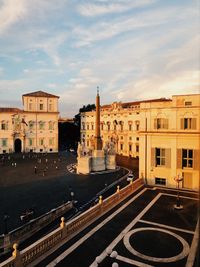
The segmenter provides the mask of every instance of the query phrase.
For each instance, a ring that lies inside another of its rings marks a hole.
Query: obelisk
[[[95,129],[95,133],[94,144],[95,150],[102,150],[102,141],[100,131],[100,101],[99,90],[97,86],[96,106],[96,114]]]
[[[96,115],[95,128],[94,147],[92,158],[92,162],[91,167],[92,171],[101,171],[105,170],[105,157],[104,152],[102,149],[102,141],[100,131],[100,99],[98,87],[97,87],[96,106]]]

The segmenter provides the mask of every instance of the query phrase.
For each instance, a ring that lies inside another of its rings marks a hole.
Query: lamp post
[[[180,210],[183,209],[183,205],[181,205],[180,201],[179,190],[179,186],[180,182],[184,181],[183,180],[183,176],[182,178],[179,173],[178,175],[174,177],[174,179],[177,184],[177,196],[176,200],[177,200],[176,204],[174,205],[174,209]]]

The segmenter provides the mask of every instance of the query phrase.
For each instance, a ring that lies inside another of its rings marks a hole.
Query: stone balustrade
[[[19,256],[15,257],[11,257],[7,260],[1,263],[0,262],[0,267],[20,267],[38,263],[47,256],[49,255],[57,248],[61,245],[62,241],[66,242],[84,229],[101,216],[110,210],[138,189],[144,184],[142,179],[138,179],[125,187],[116,191],[117,192],[105,199],[102,199],[102,202],[97,204],[78,216],[58,228],[42,238],[37,241],[23,250],[16,253]],[[62,221],[63,224],[63,218]]]

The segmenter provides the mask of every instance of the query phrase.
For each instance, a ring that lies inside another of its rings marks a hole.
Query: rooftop
[[[2,107],[0,107],[0,112],[22,112],[24,111],[18,108]]]
[[[48,97],[55,98],[59,98],[59,96],[58,96],[44,92],[45,91],[37,91],[35,92],[24,94],[23,93],[23,97],[26,96],[42,97]]]

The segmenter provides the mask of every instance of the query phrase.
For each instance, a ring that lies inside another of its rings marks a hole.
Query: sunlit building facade
[[[184,178],[180,185],[181,188],[199,190],[200,155],[200,94],[192,94],[190,95],[180,95],[172,96],[172,99],[165,98],[125,103],[117,102],[108,105],[101,106],[101,134],[104,145],[110,139],[115,142],[117,153],[125,156],[134,157],[139,157],[139,176],[144,178],[149,185],[158,185],[170,187],[175,187],[177,184],[174,177]],[[88,147],[92,146],[94,135],[95,119],[95,115],[94,111],[81,113],[81,141]]]
[[[23,109],[13,108],[0,108],[0,154],[4,153],[23,152],[57,152],[58,150],[58,101],[59,97],[42,91],[38,91],[36,92],[30,93],[22,95],[23,105]]]

